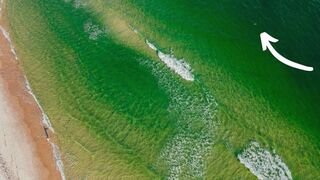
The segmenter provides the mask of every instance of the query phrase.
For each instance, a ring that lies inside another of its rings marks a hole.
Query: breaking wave
[[[166,145],[163,149],[159,158],[159,162],[163,162],[167,165],[168,179],[177,179],[182,176],[186,179],[200,179],[204,178],[205,168],[205,159],[210,151],[214,143],[214,133],[220,122],[216,118],[216,113],[218,104],[211,94],[200,81],[194,81],[194,79],[190,65],[186,63],[183,59],[178,60],[171,54],[166,54],[158,50],[157,47],[146,39],[145,42],[149,47],[156,52],[161,61],[163,61],[168,67],[179,75],[184,79],[189,81],[193,81],[192,85],[195,89],[188,88],[181,82],[172,77],[167,68],[164,68],[160,63],[144,59],[139,59],[139,63],[143,66],[147,67],[157,79],[159,88],[163,89],[169,98],[169,105],[167,109],[172,119],[177,122],[176,126],[177,130],[176,134]],[[130,26],[131,30],[136,33],[140,32],[132,26]]]
[[[271,153],[260,146],[259,143],[255,142],[251,142],[248,146],[242,153],[238,154],[238,158],[242,164],[244,164],[254,175],[258,177],[258,179],[275,179],[288,180],[292,180],[291,172],[287,166],[282,160],[275,152]]]
[[[141,63],[151,69],[154,76],[158,78],[158,86],[163,89],[169,97],[170,99],[168,110],[172,119],[174,119],[177,123],[177,134],[168,143],[161,153],[160,157],[160,161],[164,161],[168,168],[168,179],[176,179],[182,176],[188,179],[199,178],[203,178],[205,170],[205,159],[211,149],[214,142],[214,133],[219,124],[215,116],[217,108],[217,103],[211,94],[197,82],[193,83],[197,90],[192,90],[187,88],[180,82],[171,77],[170,73],[158,63],[145,60],[140,60]]]
[[[153,50],[157,52],[157,54],[161,61],[162,61],[172,70],[179,75],[184,79],[188,81],[194,81],[194,75],[192,74],[192,70],[189,64],[184,61],[184,59],[179,59],[175,58],[172,54],[166,54],[157,49],[157,47],[153,44],[146,40],[146,44]]]

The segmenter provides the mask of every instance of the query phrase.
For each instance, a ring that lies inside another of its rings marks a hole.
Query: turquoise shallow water
[[[117,155],[111,166],[115,172],[124,167],[116,164],[123,161],[132,169],[137,169],[147,178],[151,174],[156,177],[205,178],[219,177],[226,178],[231,176],[253,178],[252,174],[240,163],[237,157],[251,141],[257,141],[270,151],[275,150],[288,166],[294,177],[317,177],[315,169],[319,168],[319,133],[320,123],[318,118],[320,94],[319,51],[319,2],[315,1],[232,1],[214,1],[164,0],[160,2],[154,0],[142,1],[126,0],[116,1],[84,0],[47,2],[38,0],[9,1],[9,16],[13,38],[18,50],[19,56],[23,57],[23,66],[31,83],[58,131],[66,160],[71,151],[71,144],[63,142],[76,139],[76,129],[66,128],[66,124],[79,124],[87,129],[82,136],[93,132],[97,142],[114,143],[109,147],[100,146],[91,149],[105,149]],[[281,41],[273,45],[280,54],[297,62],[315,67],[315,72],[303,72],[289,67],[279,62],[268,52],[262,52],[259,34],[265,31]],[[183,59],[190,67],[195,81],[187,81],[165,65],[159,58],[159,52],[166,54],[172,54],[171,58]],[[84,174],[98,178],[106,174],[103,170],[98,177],[98,160],[93,158],[87,162],[81,161],[79,167],[88,163],[88,170],[78,171],[66,161],[66,170],[70,177],[75,174]],[[157,52],[150,49],[146,43],[146,38],[158,48]],[[106,153],[101,158],[112,156]],[[73,155],[80,159],[80,155]]]

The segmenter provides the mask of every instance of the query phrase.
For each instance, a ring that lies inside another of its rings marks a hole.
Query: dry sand
[[[61,179],[60,172],[57,170],[50,142],[47,139],[47,135],[41,122],[42,115],[41,111],[33,97],[28,93],[25,84],[25,80],[23,72],[20,67],[13,53],[9,43],[4,34],[0,30],[0,115],[0,180],[5,179],[57,179]],[[1,27],[6,27],[5,21],[0,20]]]
[[[31,139],[28,130],[25,123],[22,123],[22,118],[19,117],[17,112],[13,109],[10,103],[10,100],[5,93],[4,81],[0,81],[0,128],[1,126],[0,135],[0,174],[1,179],[41,179],[40,174],[41,175],[38,171],[38,166],[41,166],[41,163],[35,152],[34,144]]]

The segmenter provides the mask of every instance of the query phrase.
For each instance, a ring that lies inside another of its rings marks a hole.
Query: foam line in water
[[[0,29],[2,33],[8,42],[10,46],[10,49],[16,60],[18,60],[18,58],[16,54],[16,52],[11,40],[9,33],[1,26],[0,25]]]
[[[26,76],[24,76],[25,80],[25,87],[28,93],[33,97],[37,104],[40,109],[42,116],[41,121],[44,126],[53,132],[54,132],[54,130],[47,115],[45,114],[43,109],[38,100],[32,91],[31,87],[28,80],[27,80]],[[50,144],[51,144],[57,168],[60,173],[62,179],[64,180],[66,179],[64,174],[62,161],[60,157],[60,154],[58,150],[58,147],[47,139]],[[0,29],[2,33],[8,42],[10,46],[11,51],[15,57],[16,60],[18,60],[18,58],[16,54],[15,49],[13,45],[8,32],[1,26],[0,25]],[[4,0],[0,0],[0,14],[1,12],[1,8],[3,1]]]
[[[258,177],[258,179],[275,179],[288,180],[292,180],[291,172],[287,166],[280,157],[275,152],[271,153],[265,149],[264,149],[256,142],[251,142],[245,150],[237,156],[241,163],[245,165],[254,175]]]
[[[41,121],[44,126],[53,132],[54,132],[54,130],[47,115],[45,114],[43,109],[38,100],[32,91],[31,87],[28,80],[27,79],[25,75],[25,87],[28,93],[33,97],[37,104],[40,109],[42,116]],[[61,178],[64,180],[66,179],[63,171],[63,167],[62,163],[58,149],[58,147],[48,140],[52,147],[55,160],[57,167],[61,175]],[[14,46],[13,46],[8,32],[6,32],[0,25],[0,29],[10,45],[11,51],[14,55],[16,59],[18,59],[16,54],[15,51]]]
[[[163,61],[167,66],[168,67],[183,78],[184,79],[188,81],[194,81],[194,75],[192,74],[192,70],[189,64],[184,61],[184,59],[179,59],[175,58],[172,54],[166,54],[158,50],[156,46],[153,44],[149,42],[151,41],[146,40],[146,44],[153,50],[157,52],[157,54],[161,61]]]
[[[25,86],[27,90],[28,93],[33,97],[41,111],[42,115],[41,121],[43,125],[51,131],[54,132],[54,130],[48,117],[45,113],[43,109],[38,100],[32,91],[31,87],[28,80],[27,79],[25,75]],[[61,157],[58,146],[51,142],[49,138],[47,140],[51,145],[54,158],[56,165],[57,170],[60,172],[61,178],[62,180],[66,180],[66,178],[64,172],[63,163],[61,159]]]
[[[51,144],[54,157],[56,163],[56,167],[57,169],[60,173],[62,180],[66,180],[65,173],[64,175],[64,170],[63,163],[61,159],[61,155],[59,151],[59,149],[54,143],[50,142]]]
[[[28,93],[33,97],[37,104],[40,109],[41,113],[42,113],[42,117],[41,121],[44,126],[49,129],[53,132],[54,132],[54,130],[48,117],[45,113],[43,109],[38,100],[32,91],[31,87],[29,83],[29,82],[25,76],[25,86],[27,90]]]

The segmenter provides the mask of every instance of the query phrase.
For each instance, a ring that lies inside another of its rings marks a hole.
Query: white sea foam
[[[41,121],[43,125],[51,131],[54,132],[54,130],[48,117],[44,112],[44,111],[38,100],[32,91],[31,87],[28,80],[27,79],[25,75],[25,86],[26,88],[28,93],[33,97],[41,111],[42,115]],[[61,156],[59,151],[58,146],[51,142],[49,138],[47,140],[51,145],[55,161],[57,170],[60,172],[61,178],[62,180],[66,180],[66,178],[64,172],[63,163],[61,159]]]
[[[179,59],[175,58],[172,54],[166,54],[158,50],[156,46],[153,44],[149,42],[151,41],[146,40],[146,44],[153,50],[157,52],[157,54],[161,61],[162,61],[172,70],[179,75],[184,79],[188,81],[194,81],[194,75],[192,74],[192,70],[189,64],[184,61],[184,59]]]
[[[25,86],[29,94],[32,95],[41,111],[42,115],[42,123],[53,132],[55,132],[54,131],[49,120],[47,115],[44,112],[36,97],[33,93],[30,85],[26,77],[25,78]],[[15,59],[18,59],[16,54],[15,49],[13,45],[8,32],[1,26],[0,25],[0,30],[1,30],[4,36],[8,42],[10,46],[11,51],[15,57]]]
[[[16,60],[18,60],[18,58],[14,47],[11,40],[9,33],[1,26],[0,25],[0,29],[2,33],[8,42],[10,46],[10,49]]]
[[[168,144],[161,155],[167,162],[169,166],[169,179],[177,179],[183,173],[185,177],[189,179],[196,178],[204,178],[205,163],[205,159],[208,153],[209,153],[214,142],[214,133],[218,125],[218,123],[215,118],[215,114],[217,106],[216,102],[211,95],[206,92],[195,93],[179,90],[179,84],[174,87],[170,87],[170,104],[168,110],[177,120],[178,130],[177,135]],[[199,128],[193,124],[199,125],[203,127]],[[172,89],[177,88],[177,91]],[[183,168],[185,172],[182,172]]]
[[[49,129],[53,132],[54,132],[54,130],[48,117],[45,113],[43,109],[38,100],[32,91],[30,84],[26,77],[25,78],[25,86],[27,90],[28,93],[33,97],[41,111],[42,115],[41,121],[44,126]]]
[[[161,152],[160,161],[164,161],[168,168],[168,179],[177,179],[182,176],[186,179],[203,179],[206,166],[205,161],[206,158],[211,149],[214,142],[214,133],[219,124],[215,116],[217,104],[212,95],[203,87],[195,81],[193,85],[199,87],[199,91],[193,91],[185,87],[180,81],[176,81],[160,64],[145,60],[138,61],[143,65],[145,65],[151,69],[154,76],[158,78],[159,87],[163,89],[170,98],[168,110],[169,114],[177,122],[177,133]]]
[[[101,28],[97,25],[95,25],[91,22],[93,21],[89,21],[84,24],[84,31],[89,34],[89,39],[94,40],[96,40],[105,33],[106,33],[106,30]]]
[[[275,179],[288,180],[292,180],[291,172],[287,166],[280,157],[275,152],[271,153],[265,149],[264,149],[256,142],[251,142],[249,145],[242,153],[238,154],[238,158],[242,164],[244,164],[254,175],[258,177],[258,179]]]
[[[215,132],[220,124],[215,114],[217,110],[218,105],[216,101],[209,91],[198,82],[194,82],[193,85],[199,88],[196,90],[191,90],[185,87],[181,82],[174,79],[172,77],[165,67],[164,69],[159,63],[143,59],[139,59],[141,64],[151,69],[153,74],[158,80],[159,87],[164,90],[170,99],[169,104],[168,111],[170,115],[177,122],[177,134],[168,143],[161,153],[159,161],[164,162],[168,167],[168,179],[204,179],[204,174],[206,166],[206,158],[210,152],[214,142]],[[166,54],[158,50],[158,48],[147,39],[145,41],[148,46],[157,53],[158,57],[172,70],[186,80],[193,81],[194,79],[190,65],[183,60],[179,60],[172,55]],[[130,28],[134,31],[136,28]]]
[[[180,60],[176,58],[172,55],[168,54],[165,54],[160,51],[158,51],[158,55],[161,60],[171,69],[178,74],[183,78],[186,80],[191,81],[195,80],[194,79],[194,75],[191,72],[191,68],[189,64],[188,64],[182,59],[180,59]]]
[[[92,40],[96,40],[104,34],[108,32],[107,31],[106,28],[102,28],[98,25],[94,24],[93,23],[90,19],[88,21],[84,23],[83,28],[85,32],[89,35],[89,39]],[[83,8],[86,6],[87,6],[87,2],[83,0],[64,0],[66,4],[67,3],[72,3],[74,8],[76,9]]]
[[[65,173],[64,175],[64,170],[63,163],[61,159],[61,155],[59,151],[59,149],[55,144],[50,142],[52,147],[54,158],[56,163],[56,167],[57,169],[60,173],[62,180],[66,180]]]
[[[47,115],[45,114],[43,109],[38,100],[32,91],[32,89],[29,82],[25,75],[25,86],[28,93],[33,97],[41,111],[42,115],[41,121],[44,126],[53,132],[54,132],[54,130]],[[49,141],[51,140],[47,139],[50,143],[52,147],[55,160],[57,167],[61,175],[61,178],[64,180],[66,179],[64,174],[62,160],[61,162],[60,154],[58,150],[58,147],[51,142]],[[17,61],[17,59],[18,59],[13,45],[10,38],[9,34],[5,29],[0,26],[0,29],[10,45],[11,51],[14,55]]]
[[[38,100],[32,91],[32,89],[29,82],[25,75],[25,86],[28,93],[33,97],[41,111],[42,115],[41,121],[44,126],[53,132],[54,132],[54,130],[47,115],[45,114],[43,109]],[[50,143],[52,147],[55,160],[57,167],[61,175],[61,178],[64,180],[66,179],[64,174],[62,160],[61,162],[60,154],[58,150],[58,147],[51,142],[49,141],[51,140],[47,139]],[[10,45],[11,51],[14,55],[16,59],[18,59],[16,53],[15,54],[15,49],[11,41],[9,34],[5,29],[0,26],[0,29],[4,35]]]

